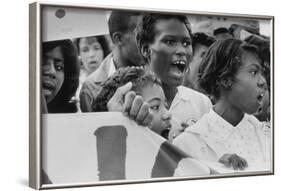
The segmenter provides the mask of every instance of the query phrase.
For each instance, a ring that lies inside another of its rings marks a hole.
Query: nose
[[[44,62],[43,65],[42,70],[43,68],[43,75],[46,75],[52,78],[55,78],[56,76],[56,70],[54,65],[54,61],[52,59],[48,59],[44,61],[42,62]]]
[[[181,58],[187,55],[187,48],[185,47],[180,43],[179,42],[176,50],[176,55],[177,55]]]
[[[261,74],[258,80],[258,87],[265,88],[266,88],[266,81],[264,76],[262,75]]]
[[[191,45],[189,46],[185,46],[181,43],[179,43],[177,47],[176,54],[178,56],[181,58],[186,57],[189,62],[190,62],[190,61],[192,57],[193,52],[192,49]]]
[[[165,107],[163,114],[162,113],[162,118],[164,121],[169,120],[171,120],[172,115],[171,112],[169,112]]]
[[[92,49],[94,48],[91,48],[89,54],[90,52],[90,56],[91,58],[95,57],[96,53],[96,50]]]

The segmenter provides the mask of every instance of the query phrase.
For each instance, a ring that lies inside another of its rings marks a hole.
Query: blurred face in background
[[[141,55],[141,54],[137,46],[135,29],[139,19],[140,19],[140,16],[131,16],[129,26],[130,29],[125,33],[122,34],[123,40],[122,42],[123,44],[121,48],[122,52],[122,56],[126,62],[128,66],[140,66],[145,65],[145,61]]]
[[[81,59],[83,66],[88,74],[90,74],[96,70],[100,65],[104,58],[104,54],[103,49],[101,45],[98,41],[96,37],[88,37],[84,38],[81,38],[79,44],[79,50]]]
[[[209,47],[201,44],[196,44],[193,51],[194,55],[193,56],[192,61],[190,64],[189,69],[186,73],[185,76],[184,85],[191,88],[196,89],[197,89],[198,77],[198,73],[200,64],[202,60],[205,55],[208,48]]]
[[[43,53],[42,77],[42,90],[45,97],[47,103],[48,103],[53,100],[61,88],[64,81],[64,59],[62,51],[62,47],[58,46],[47,52]]]

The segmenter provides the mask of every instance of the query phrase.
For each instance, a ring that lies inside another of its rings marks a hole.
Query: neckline
[[[245,121],[246,115],[245,113],[244,113],[242,118],[237,125],[233,126],[232,124],[227,121],[214,110],[214,109],[213,107],[210,111],[210,113],[216,120],[216,121],[220,123],[224,126],[231,128],[237,128]]]

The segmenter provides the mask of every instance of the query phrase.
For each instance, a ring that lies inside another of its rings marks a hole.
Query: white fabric
[[[110,60],[110,66],[108,74],[108,77],[112,76],[116,71],[116,68],[113,61],[113,57],[111,57]]]
[[[237,126],[233,126],[212,110],[208,114],[204,115],[196,124],[188,128],[174,140],[174,144],[190,155],[198,159],[212,162],[216,162],[224,154],[237,154],[247,160],[249,168],[258,170],[259,169],[266,170],[270,169],[271,153],[270,129],[257,120],[254,116],[245,114],[242,120]]]
[[[212,104],[209,98],[205,95],[192,89],[182,86],[177,87],[178,91],[170,107],[169,111],[171,112],[172,116],[171,122],[172,126],[171,133],[176,132],[177,132],[177,130],[181,129],[181,123],[185,123],[191,125],[195,123],[198,120],[205,114],[209,112],[212,107]]]

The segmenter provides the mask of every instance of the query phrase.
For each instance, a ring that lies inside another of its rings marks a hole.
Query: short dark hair
[[[133,31],[135,28],[137,24],[138,23],[131,23],[131,17],[135,16],[139,16],[141,15],[140,12],[131,11],[133,12],[127,11],[113,10],[111,13],[111,14],[108,21],[109,32],[112,39],[112,35],[116,32],[126,33],[129,31]]]
[[[80,49],[79,44],[82,38],[89,38],[93,37],[96,38],[97,42],[101,45],[103,52],[105,58],[111,51],[109,47],[108,41],[107,40],[105,36],[104,35],[100,35],[98,36],[94,36],[82,37],[74,39],[74,41],[73,41],[76,46],[78,52],[80,55]]]
[[[244,52],[249,52],[254,54],[258,59],[258,53],[256,47],[240,40],[236,39],[228,39],[224,40],[220,40],[215,42],[208,50],[205,57],[203,59],[199,68],[199,86],[204,90],[210,95],[215,97],[217,100],[220,96],[220,90],[223,86],[221,81],[228,79],[228,78],[233,79],[238,69],[242,65],[241,57]]]
[[[70,101],[73,96],[74,96],[79,84],[79,78],[80,66],[78,60],[78,55],[77,50],[75,46],[72,42],[71,40],[67,39],[68,40],[63,40],[44,42],[42,44],[42,51],[43,55],[50,51],[51,50],[57,47],[61,47],[63,54],[65,66],[64,64],[64,81],[58,93],[52,101],[47,105],[49,114],[50,113],[68,113],[77,112],[77,109],[75,103],[71,103]]]
[[[132,86],[132,90],[136,92],[136,94],[140,94],[142,88],[148,86],[148,85],[157,84],[161,86],[161,82],[160,81],[151,71],[147,70],[142,67],[127,67],[123,68],[120,68],[114,75],[110,77],[102,84],[102,88],[96,98],[92,103],[92,110],[98,112],[107,111],[107,103],[111,98],[114,94],[118,88],[124,85],[129,82],[132,82],[133,88]]]
[[[257,46],[259,53],[259,55],[263,61],[270,62],[270,40],[263,37],[262,36],[253,34],[245,39],[246,42],[253,45]]]
[[[193,51],[198,43],[199,44],[209,47],[215,42],[215,39],[212,37],[202,32],[199,32],[192,34],[192,45]]]
[[[167,20],[172,19],[176,19],[180,21],[185,24],[186,27],[190,34],[190,36],[192,36],[190,24],[187,17],[184,15],[175,15],[169,14],[151,13],[145,13],[142,18],[142,22],[138,23],[137,30],[137,45],[140,50],[143,45],[144,44],[148,44],[153,42],[155,37],[155,28],[154,28],[157,21],[162,19]]]
[[[234,31],[238,28],[240,27],[245,30],[253,34],[257,34],[257,35],[261,34],[259,32],[259,28],[251,27],[243,25],[235,24],[231,24],[231,25],[228,30],[229,30],[229,34],[233,36],[234,35]]]

